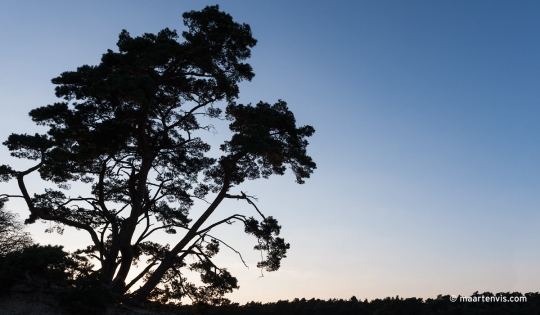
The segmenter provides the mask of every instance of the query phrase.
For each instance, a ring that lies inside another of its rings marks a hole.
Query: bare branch
[[[0,198],[24,198],[24,196],[20,195],[12,195],[4,194],[0,194]]]
[[[236,219],[238,220],[245,221],[245,216],[238,214],[236,214],[217,222],[204,229],[197,232],[196,234],[199,235],[205,233],[209,231],[216,226],[221,225],[219,224],[227,223],[231,220]]]
[[[241,194],[243,195],[232,195],[228,194],[224,197],[228,198],[240,200],[241,199],[245,200],[254,207],[264,220],[266,220],[266,218],[258,208],[255,204],[250,198],[257,200],[256,198],[252,196],[248,196],[243,192],[241,190]]]
[[[236,250],[232,247],[220,239],[217,238],[211,235],[207,234],[205,235],[210,237],[216,240],[228,247],[228,248],[232,250],[238,254],[243,264],[249,269],[249,268],[243,259],[243,258],[240,252]]]

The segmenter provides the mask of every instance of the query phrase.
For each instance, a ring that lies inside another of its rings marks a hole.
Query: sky
[[[251,82],[242,82],[239,103],[287,101],[299,125],[311,124],[316,130],[307,151],[317,164],[317,169],[304,185],[295,184],[292,174],[248,183],[240,189],[258,197],[258,208],[277,218],[282,226],[282,236],[292,245],[278,272],[261,274],[255,265],[260,255],[252,249],[256,241],[245,234],[239,223],[219,230],[220,235],[242,253],[250,269],[245,268],[236,254],[223,248],[218,261],[239,279],[240,289],[226,296],[235,302],[290,300],[294,298],[383,298],[389,296],[434,298],[439,294],[471,295],[474,291],[507,292],[537,292],[540,281],[540,166],[540,103],[540,2],[529,1],[217,1],[236,21],[249,24],[258,43],[249,62],[257,74]],[[181,13],[217,3],[198,1],[0,1],[0,138],[3,142],[10,133],[45,132],[27,117],[31,109],[56,102],[51,78],[85,64],[98,65],[101,55],[115,46],[120,30],[127,29],[133,37],[167,28],[184,30]],[[27,228],[40,243],[63,244],[69,251],[88,245],[89,238],[83,232],[68,230],[62,235],[42,233],[48,224],[37,223]],[[216,221],[237,210],[253,216],[250,206],[231,200],[211,217]],[[23,167],[30,165],[11,159],[7,149],[1,146],[0,163]],[[28,211],[21,202],[11,201],[7,208],[25,217]],[[17,193],[15,182],[0,184],[1,193]],[[28,185],[36,193],[45,185],[35,176]],[[226,138],[227,126],[223,127],[211,142]]]

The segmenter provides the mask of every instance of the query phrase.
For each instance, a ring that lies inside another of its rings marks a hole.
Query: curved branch
[[[134,245],[136,246],[137,245],[146,237],[145,235],[151,225],[150,223],[148,211],[146,211],[145,216],[146,220],[146,224],[145,228],[143,232],[135,243]],[[139,224],[140,222],[140,221],[136,223]],[[142,219],[141,220],[142,222]]]
[[[93,241],[96,246],[100,246],[100,242],[96,232],[90,225],[77,222],[60,216],[50,215],[45,214],[40,210],[35,208],[30,197],[24,182],[24,176],[25,176],[38,169],[43,165],[43,161],[37,165],[25,171],[17,173],[17,180],[19,188],[31,213],[44,220],[57,221],[73,227],[82,229],[87,231],[90,235]]]
[[[98,191],[98,202],[103,212],[107,218],[111,222],[112,232],[115,237],[118,233],[118,225],[115,217],[111,213],[107,207],[105,203],[104,183],[105,173],[107,169],[107,163],[110,158],[107,158],[103,163],[102,169],[101,169],[99,174]]]
[[[146,234],[142,234],[137,241],[136,244],[141,243],[139,242],[147,238],[149,235],[158,230],[173,227],[175,227],[187,229],[187,228],[173,224],[168,224],[170,225],[165,225],[158,227],[155,228],[151,230],[147,233]]]
[[[199,235],[208,232],[213,228],[221,224],[226,223],[233,219],[242,220],[240,221],[245,221],[245,216],[237,214],[236,214],[217,222],[204,229],[197,232],[196,235]]]

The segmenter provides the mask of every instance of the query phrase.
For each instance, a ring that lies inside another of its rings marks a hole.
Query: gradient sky
[[[391,296],[434,298],[439,294],[470,294],[475,291],[538,291],[540,280],[540,105],[540,1],[219,1],[220,8],[238,21],[250,24],[255,38],[259,40],[250,61],[256,74],[254,81],[241,84],[240,103],[286,100],[300,125],[311,124],[316,130],[308,150],[319,167],[305,185],[296,185],[292,174],[249,183],[240,189],[258,197],[261,211],[278,219],[291,248],[279,271],[261,276],[255,265],[259,254],[251,249],[256,241],[243,233],[239,223],[220,230],[218,234],[242,252],[251,269],[245,269],[234,253],[223,248],[219,262],[239,278],[240,289],[227,297],[236,302],[303,298],[380,298]],[[10,133],[43,132],[28,119],[27,111],[56,101],[50,79],[84,64],[96,64],[107,48],[114,49],[119,33],[124,28],[134,36],[167,28],[183,30],[181,14],[215,2],[191,1],[0,1],[0,138],[3,142]],[[89,244],[85,233],[68,230],[63,236],[42,233],[47,224],[37,224],[28,228],[39,243],[61,243],[71,250]],[[245,204],[229,200],[212,218],[218,220],[235,210],[249,215],[254,211]],[[28,164],[12,161],[4,147],[0,148],[0,162],[22,167]],[[0,185],[0,192],[16,193],[15,182]],[[26,216],[23,204],[13,201],[7,207]],[[227,136],[226,125],[224,129],[210,141],[216,144]],[[35,177],[30,186],[36,193],[43,185]]]

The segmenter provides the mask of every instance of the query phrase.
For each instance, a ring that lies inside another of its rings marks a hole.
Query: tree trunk
[[[132,297],[137,303],[141,303],[148,298],[150,293],[159,283],[167,270],[172,267],[174,259],[189,243],[196,236],[199,229],[224,199],[230,186],[230,176],[227,171],[226,173],[223,186],[217,197],[199,219],[195,223],[184,237],[166,256],[144,285],[133,293]]]

